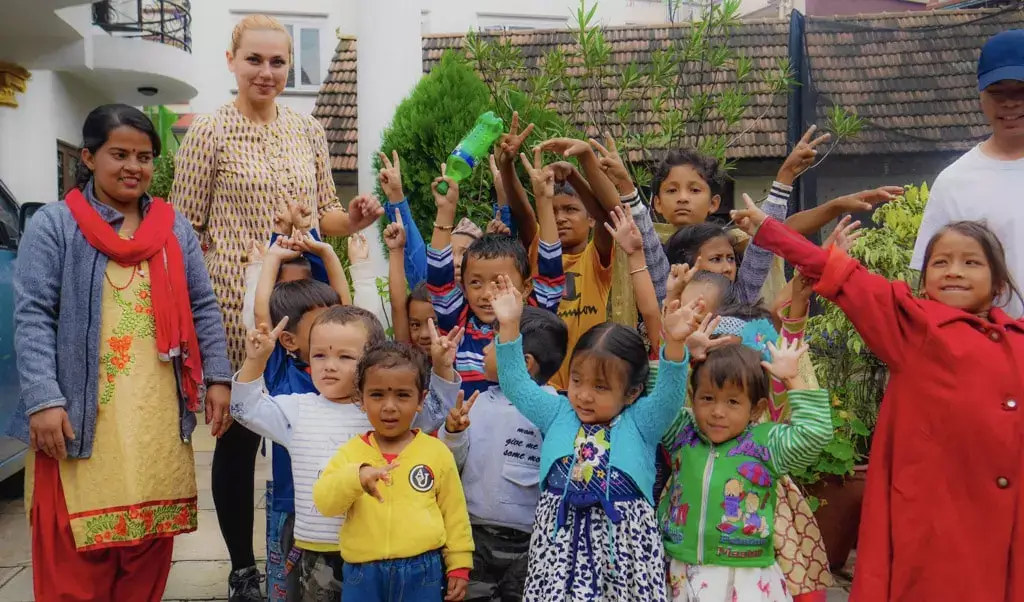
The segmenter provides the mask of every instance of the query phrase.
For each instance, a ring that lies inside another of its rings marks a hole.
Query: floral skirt
[[[599,505],[585,508],[569,507],[566,523],[556,532],[555,528],[560,496],[550,492],[543,492],[539,502],[530,544],[528,577],[524,594],[524,602],[662,602],[666,600],[664,551],[654,509],[645,499],[612,502],[623,519],[615,525]]]
[[[668,577],[671,600],[675,602],[792,602],[793,598],[788,590],[785,577],[777,563],[765,568],[738,568],[718,566],[688,565],[672,558],[669,566]]]

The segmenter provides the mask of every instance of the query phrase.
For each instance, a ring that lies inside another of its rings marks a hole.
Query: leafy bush
[[[429,241],[436,212],[430,187],[432,182],[440,173],[440,167],[482,113],[492,109],[488,88],[470,67],[450,50],[432,71],[421,79],[410,95],[396,109],[392,122],[382,135],[381,150],[390,156],[392,149],[400,154],[403,185],[415,220],[425,238]],[[477,168],[470,180],[460,184],[461,197],[457,219],[467,216],[478,223],[486,223],[492,216],[490,173],[485,164]],[[378,183],[376,194],[383,200],[385,196]],[[374,157],[374,169],[380,169],[379,158]]]
[[[175,173],[174,152],[165,152],[155,160],[153,177],[148,191],[152,196],[167,199],[170,193]]]
[[[815,482],[823,473],[841,475],[849,474],[855,462],[859,462],[868,446],[867,436],[877,420],[878,409],[888,381],[888,368],[866,346],[846,315],[835,304],[822,300],[823,312],[809,319],[807,331],[813,353],[812,357],[821,386],[833,392],[833,417],[836,428],[836,440],[824,452],[816,465],[795,478],[806,483]],[[918,272],[909,267],[922,217],[929,194],[927,183],[919,187],[907,186],[904,195],[898,199],[882,206],[873,213],[873,220],[879,227],[866,230],[864,236],[851,248],[851,254],[873,272],[892,280],[903,280],[915,288],[919,276]]]

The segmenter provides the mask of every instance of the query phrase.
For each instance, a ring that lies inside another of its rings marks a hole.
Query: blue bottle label
[[[460,158],[468,164],[471,169],[475,168],[476,161],[475,158],[463,150],[460,144],[451,154]]]

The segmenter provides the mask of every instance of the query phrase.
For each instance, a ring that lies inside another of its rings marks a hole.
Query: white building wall
[[[0,177],[19,201],[51,201],[58,198],[57,140],[76,146],[81,143],[81,127],[89,111],[99,105],[111,101],[70,76],[52,71],[34,71],[24,94],[18,94],[18,108],[0,107]]]
[[[573,25],[579,5],[577,0],[519,0],[515,3],[504,0],[422,0],[423,33],[463,33],[472,29],[496,27],[549,29]],[[668,13],[665,0],[599,0],[596,16],[603,25],[619,25],[657,23],[666,22]],[[587,0],[588,6],[592,6],[595,0]]]

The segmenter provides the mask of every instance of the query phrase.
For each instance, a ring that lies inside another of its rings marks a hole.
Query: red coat
[[[1024,602],[1024,472],[1022,438],[1024,391],[1024,323],[1010,320],[999,308],[990,311],[991,322],[934,301],[916,298],[904,282],[891,283],[839,250],[825,251],[774,220],[766,220],[753,242],[782,256],[809,277],[819,279],[814,291],[838,304],[855,326],[869,348],[889,366],[891,376],[881,407],[870,456],[851,601],[862,602]]]

